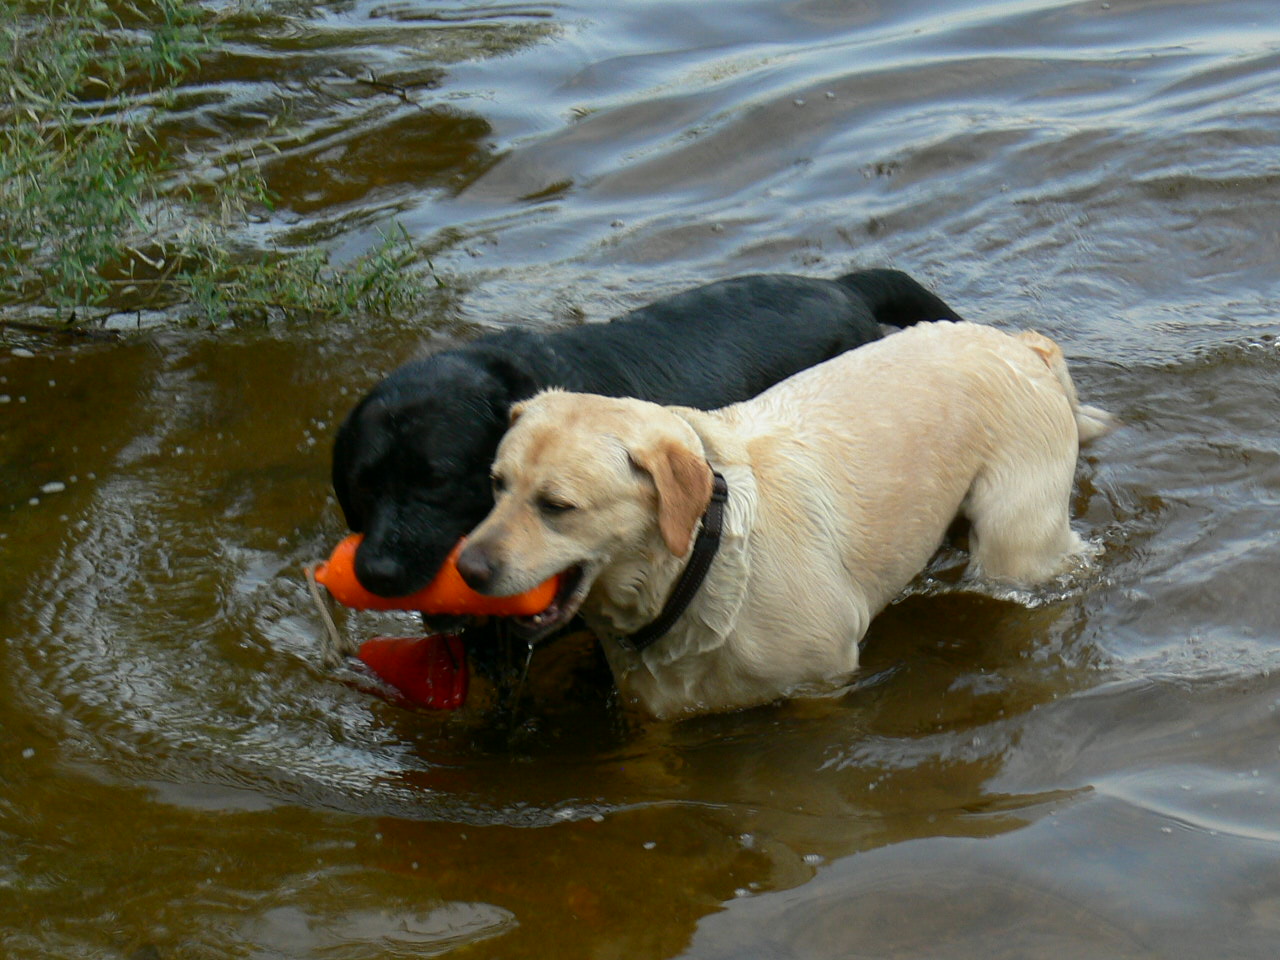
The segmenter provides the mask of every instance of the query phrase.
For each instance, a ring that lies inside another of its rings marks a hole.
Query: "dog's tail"
[[[858,271],[836,278],[836,281],[859,296],[867,305],[876,321],[884,326],[905,327],[921,321],[947,320],[958,321],[964,320],[950,306],[907,274],[901,271],[881,268]]]
[[[1094,406],[1081,404],[1061,348],[1055,341],[1035,331],[1025,331],[1016,335],[1033,351],[1040,356],[1057,378],[1071,406],[1077,426],[1079,443],[1083,444],[1106,434],[1118,424],[1113,414]]]

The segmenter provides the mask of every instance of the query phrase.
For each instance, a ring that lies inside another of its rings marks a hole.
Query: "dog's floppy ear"
[[[633,463],[652,478],[658,497],[658,525],[664,542],[673,555],[681,558],[689,549],[695,527],[710,502],[713,485],[712,471],[705,459],[677,442],[667,440],[654,447],[630,454]]]
[[[508,427],[512,426],[524,412],[527,402],[522,401],[512,405],[509,409],[508,416]]]
[[[498,393],[508,405],[532,397],[538,390],[538,382],[518,358],[485,351],[480,354],[484,366],[496,380],[498,385]]]

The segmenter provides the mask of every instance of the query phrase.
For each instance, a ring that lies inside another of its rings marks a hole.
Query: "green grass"
[[[192,183],[152,136],[182,81],[197,74],[202,58],[219,44],[219,22],[199,4],[183,0],[61,0],[26,4],[0,0],[0,306],[53,306],[64,324],[89,324],[112,313],[159,309],[175,320],[220,325],[272,319],[321,319],[415,310],[438,282],[402,230],[389,234],[373,251],[340,266],[331,264],[321,248],[254,250],[239,240],[247,223],[270,212],[272,200],[255,160],[226,170],[212,183]]]

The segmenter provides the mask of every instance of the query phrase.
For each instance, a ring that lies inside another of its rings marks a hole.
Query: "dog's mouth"
[[[510,621],[513,631],[529,642],[534,642],[568,623],[577,612],[586,596],[590,584],[581,565],[575,565],[562,572],[560,586],[550,605],[537,614],[511,617]]]
[[[410,703],[432,709],[455,710],[467,701],[471,658],[477,655],[479,669],[492,683],[509,683],[518,672],[518,665],[503,660],[503,654],[510,655],[511,645],[496,644],[492,650],[483,649],[485,644],[472,645],[467,642],[467,631],[488,618],[468,615],[421,615],[428,637],[375,637],[363,644],[358,656],[379,678],[399,690]],[[539,614],[498,618],[508,624],[509,636],[532,651],[533,645],[569,622],[581,606],[591,585],[583,566],[576,565],[561,573],[560,585],[552,602]]]

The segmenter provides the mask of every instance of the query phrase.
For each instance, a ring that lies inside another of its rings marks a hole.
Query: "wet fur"
[[[959,514],[971,521],[970,572],[1027,585],[1065,571],[1084,546],[1069,524],[1069,501],[1079,444],[1108,429],[1111,418],[1104,411],[1080,405],[1059,346],[1035,332],[1012,335],[969,323],[937,323],[911,328],[798,374],[751,400],[713,412],[557,392],[543,393],[516,408],[517,420],[500,445],[493,472],[506,484],[491,514],[467,541],[490,593],[515,593],[575,564],[584,570],[581,613],[599,636],[623,697],[656,717],[730,709],[845,680],[858,666],[858,643],[872,619],[926,564]],[[730,494],[721,549],[694,601],[672,630],[641,654],[620,640],[657,616],[684,564],[691,539],[708,500],[711,467],[726,475]],[[548,495],[574,508],[549,515],[541,505]]]

